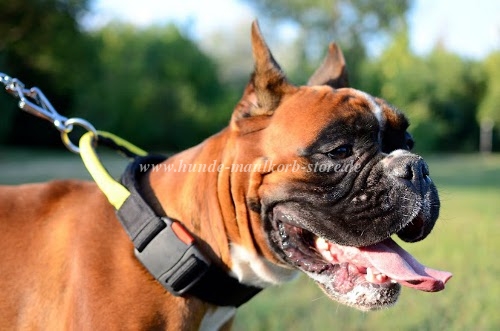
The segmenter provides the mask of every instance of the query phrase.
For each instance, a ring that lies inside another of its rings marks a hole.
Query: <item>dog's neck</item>
[[[278,284],[293,278],[295,271],[277,266],[280,262],[269,249],[267,242],[261,231],[251,231],[262,226],[259,213],[249,210],[247,203],[248,193],[258,188],[262,175],[256,172],[236,171],[230,167],[234,164],[242,165],[251,164],[255,161],[246,159],[244,155],[249,155],[248,151],[240,151],[237,146],[226,146],[235,139],[228,139],[228,135],[239,134],[228,128],[198,145],[173,156],[166,160],[158,170],[150,173],[151,186],[168,216],[183,223],[199,240],[201,247],[217,262],[228,268],[234,276],[244,283],[261,287]],[[239,183],[237,187],[234,183]]]
[[[219,134],[196,146],[168,158],[157,170],[150,173],[150,184],[167,215],[171,218],[179,221],[195,235],[200,239],[202,246],[206,243],[217,257],[221,258],[224,262],[229,260],[229,250],[226,226],[223,222],[224,217],[219,200],[229,198],[225,196],[219,197],[217,193],[218,181],[218,174],[207,170],[203,172],[193,167],[201,167],[207,163],[203,157],[209,155],[210,159],[220,159],[221,151],[214,150],[215,145],[210,140],[225,140],[224,134]],[[202,247],[206,251],[206,247]]]

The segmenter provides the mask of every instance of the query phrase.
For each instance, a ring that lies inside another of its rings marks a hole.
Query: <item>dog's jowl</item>
[[[343,55],[335,44],[331,44],[325,61],[310,79],[307,86],[295,86],[288,82],[254,23],[251,33],[255,70],[226,128],[198,145],[171,157],[153,171],[142,174],[138,183],[158,201],[167,216],[185,227],[215,268],[242,288],[262,289],[291,280],[301,271],[312,278],[330,298],[362,310],[375,310],[395,304],[402,286],[430,292],[441,291],[452,274],[425,267],[390,238],[396,236],[409,243],[425,239],[434,227],[439,213],[440,202],[426,162],[411,151],[413,140],[407,132],[408,122],[404,114],[385,101],[349,87]],[[114,209],[94,183],[73,180],[0,187],[0,329],[39,330],[185,330],[230,328],[235,309],[230,294],[222,286],[213,302],[191,290],[179,296],[165,290],[135,257],[133,244],[117,219]],[[180,171],[183,165],[189,165],[200,171]],[[220,299],[228,305],[215,304]]]

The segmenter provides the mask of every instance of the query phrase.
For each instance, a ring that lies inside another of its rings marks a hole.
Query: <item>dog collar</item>
[[[177,296],[193,296],[215,305],[239,307],[263,289],[242,284],[213,262],[200,250],[194,237],[180,222],[169,218],[164,211],[149,185],[147,174],[140,165],[157,164],[165,160],[164,156],[152,155],[111,134],[104,132],[98,132],[97,144],[106,146],[123,153],[134,160],[127,167],[119,183],[113,179],[102,165],[95,151],[95,140],[92,134],[85,134],[80,141],[80,152],[85,165],[100,188],[114,207],[119,220],[134,244],[136,257],[143,265],[166,290]]]

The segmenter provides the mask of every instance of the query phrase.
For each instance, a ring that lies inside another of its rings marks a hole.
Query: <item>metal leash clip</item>
[[[94,139],[97,139],[97,132],[93,125],[81,118],[68,118],[61,115],[57,112],[39,88],[35,87],[27,89],[23,83],[17,79],[0,72],[0,83],[5,84],[5,90],[19,100],[18,105],[21,110],[51,122],[61,133],[61,138],[65,146],[71,151],[78,154],[80,153],[78,146],[73,143],[68,134],[73,130],[74,126],[79,126],[93,134]]]

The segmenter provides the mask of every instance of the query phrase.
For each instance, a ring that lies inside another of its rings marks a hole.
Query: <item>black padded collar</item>
[[[210,303],[220,306],[231,306],[238,307],[249,300],[263,289],[242,284],[213,262],[201,251],[194,238],[182,225],[179,221],[168,218],[150,186],[148,173],[144,167],[160,163],[166,159],[164,156],[149,155],[144,157],[136,157],[134,161],[130,163],[122,177],[121,182],[132,193],[117,212],[118,218],[134,243],[136,256],[150,273],[170,292],[175,295],[193,296]]]

